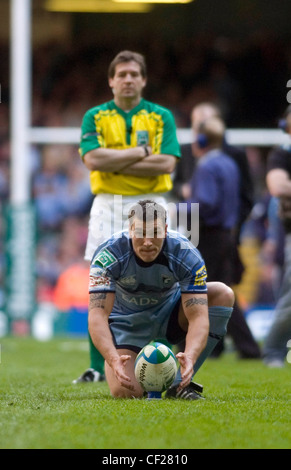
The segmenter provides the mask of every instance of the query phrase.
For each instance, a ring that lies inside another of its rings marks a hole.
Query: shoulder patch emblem
[[[104,250],[97,254],[92,263],[92,265],[101,265],[104,267],[108,267],[113,264],[117,261],[116,257],[109,251],[106,249],[104,249]]]

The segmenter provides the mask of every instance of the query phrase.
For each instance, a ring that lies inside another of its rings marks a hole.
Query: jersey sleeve
[[[207,273],[204,260],[198,249],[194,247],[190,241],[185,237],[173,231],[168,231],[166,250],[168,256],[170,260],[170,266],[180,287],[182,293],[207,293]]]
[[[167,110],[164,117],[164,123],[163,136],[161,148],[161,153],[164,154],[171,155],[175,156],[179,158],[181,157],[181,152],[179,143],[177,137],[177,131],[175,122],[173,116],[171,112]]]
[[[115,266],[115,271],[118,263],[117,259],[112,252],[106,248],[104,248],[95,253],[90,267],[89,280],[89,293],[98,292],[115,292],[116,288],[115,277],[111,268]]]
[[[79,148],[79,152],[82,158],[83,158],[86,153],[97,148],[101,147],[100,140],[101,136],[96,127],[94,120],[94,114],[92,110],[88,110],[84,115],[81,127],[81,135]]]
[[[207,293],[207,286],[206,282],[207,278],[207,273],[204,261],[199,261],[201,262],[196,263],[193,268],[184,268],[184,275],[180,282],[181,293]]]

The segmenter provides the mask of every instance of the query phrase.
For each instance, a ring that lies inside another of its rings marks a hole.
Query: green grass
[[[75,385],[70,384],[88,365],[87,340],[57,339],[47,342],[39,342],[30,338],[22,339],[6,337],[1,339],[0,388],[0,449],[7,449],[291,449],[290,425],[291,419],[290,393],[291,365],[287,364],[284,369],[267,369],[261,361],[239,361],[233,353],[226,353],[220,360],[208,360],[197,375],[196,380],[204,385],[205,400],[190,402],[180,400],[112,399],[106,383]]]

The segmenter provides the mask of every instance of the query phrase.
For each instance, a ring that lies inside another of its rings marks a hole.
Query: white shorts
[[[150,199],[155,201],[167,209],[167,202],[164,196],[156,194],[145,194],[133,196],[126,196],[107,194],[98,194],[94,199],[90,213],[88,236],[86,249],[84,258],[89,261],[91,261],[93,255],[98,246],[105,240],[112,236],[115,233],[128,228],[128,213],[131,206],[141,200]]]

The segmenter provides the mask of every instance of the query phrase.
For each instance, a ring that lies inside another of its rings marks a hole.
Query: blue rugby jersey
[[[150,263],[146,263],[139,259],[134,253],[128,231],[124,231],[114,235],[98,247],[93,256],[90,269],[89,293],[98,293],[115,292],[115,302],[111,316],[148,311],[156,311],[165,306],[177,301],[181,293],[207,293],[206,279],[207,275],[204,261],[199,251],[183,236],[177,232],[169,230],[165,239],[162,250],[156,259]]]

